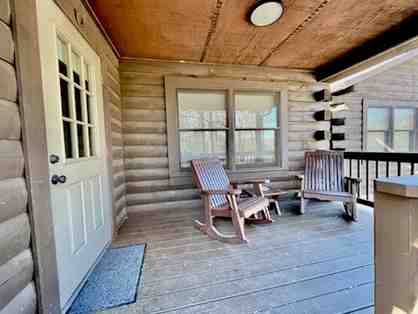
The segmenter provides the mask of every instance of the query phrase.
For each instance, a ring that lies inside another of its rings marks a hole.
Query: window
[[[287,159],[287,109],[286,90],[278,89],[274,83],[239,81],[216,79],[208,79],[168,77],[166,81],[167,122],[169,154],[170,176],[177,176],[190,175],[190,160],[195,159],[213,157],[219,158],[228,170],[233,171],[261,169],[270,170],[285,168]]]
[[[226,155],[227,122],[226,105],[226,91],[188,91],[178,90],[177,97],[179,121],[179,128],[178,128],[180,148],[180,160],[181,168],[188,168],[190,164],[190,160],[205,157],[217,157],[225,163],[227,162]]]
[[[234,112],[235,116],[235,163],[237,167],[256,165],[262,166],[267,165],[275,166],[279,163],[276,152],[278,150],[276,139],[279,135],[278,112],[279,103],[275,93],[243,92],[238,92],[234,94],[235,100],[235,108]]]
[[[369,107],[367,117],[367,150],[375,152],[416,152],[418,147],[417,142],[417,119],[418,117],[416,108],[402,107]]]
[[[91,89],[92,73],[91,69],[84,57],[77,53],[69,43],[58,37],[57,40],[57,54],[58,58],[57,62],[60,91],[60,102],[63,132],[63,138],[65,157],[70,160],[92,157],[96,155],[95,146],[95,124],[93,102],[94,94]]]

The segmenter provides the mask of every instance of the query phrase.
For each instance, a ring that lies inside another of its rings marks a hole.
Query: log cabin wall
[[[324,141],[317,142],[313,139],[313,135],[316,130],[329,128],[329,122],[316,122],[313,117],[313,113],[324,108],[326,104],[315,101],[312,95],[314,91],[324,88],[323,84],[316,82],[311,73],[299,71],[287,71],[260,67],[246,66],[213,65],[137,60],[122,60],[120,66],[123,109],[123,133],[127,191],[128,212],[161,209],[174,209],[184,207],[193,207],[201,205],[200,198],[192,183],[191,178],[180,184],[170,180],[168,167],[167,136],[166,119],[163,78],[167,75],[174,75],[200,77],[226,78],[239,80],[270,81],[287,82],[289,91],[288,113],[289,119],[288,124],[289,170],[280,172],[274,175],[274,185],[284,189],[292,189],[299,188],[294,176],[302,171],[304,151],[319,148],[328,148],[328,142]]]
[[[118,57],[89,13],[81,0],[54,0],[86,39],[100,57],[102,64],[102,74],[104,90],[104,101],[106,137],[112,141],[107,141],[109,166],[112,170],[113,192],[113,201],[114,231],[116,232],[127,217],[126,212],[126,200],[125,195],[126,191],[124,171],[122,128],[122,109],[121,94],[119,78],[119,61]],[[75,13],[73,12],[77,12],[77,18]]]
[[[21,123],[18,101],[18,93],[15,62],[15,46],[11,21],[11,8],[8,0],[0,0],[0,39],[1,43],[0,50],[0,114],[0,313],[36,313],[36,292],[33,280],[34,264],[30,245],[31,229],[27,210],[28,200],[28,193],[24,175],[24,157],[22,148]]]

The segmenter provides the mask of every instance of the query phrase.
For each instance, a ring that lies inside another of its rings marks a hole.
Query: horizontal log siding
[[[122,117],[122,111],[121,92],[120,88],[118,63],[115,63],[108,59],[107,58],[105,63],[106,67],[105,70],[104,85],[108,94],[107,101],[109,102],[106,104],[110,109],[112,148],[112,154],[113,158],[112,162],[113,184],[113,206],[115,226],[115,232],[120,227],[127,218],[126,205],[126,190],[124,169],[123,150]]]
[[[316,142],[313,138],[313,134],[316,130],[330,127],[327,122],[316,122],[313,118],[313,113],[324,108],[325,104],[315,102],[312,96],[312,91],[325,87],[316,82],[311,74],[297,71],[282,71],[274,69],[240,66],[207,65],[136,61],[121,61],[120,72],[122,95],[123,136],[126,177],[128,212],[159,209],[173,209],[200,206],[200,198],[190,178],[174,183],[169,178],[168,164],[166,118],[163,79],[165,75],[184,75],[202,77],[216,77],[262,81],[274,81],[283,86],[289,88],[289,171],[284,171],[276,174],[273,185],[286,189],[292,189],[299,188],[294,176],[303,170],[303,151],[318,148],[327,148],[328,142]]]
[[[0,184],[0,313],[19,313],[30,314],[36,312],[36,294],[33,279],[34,266],[30,244],[31,228],[27,211],[28,195],[24,174],[24,161],[21,136],[21,123],[17,98],[17,90],[16,73],[14,61],[14,44],[11,23],[11,14],[9,0],[0,0],[0,39],[1,43],[0,52]]]

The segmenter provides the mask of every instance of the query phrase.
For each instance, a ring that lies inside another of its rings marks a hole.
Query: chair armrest
[[[270,183],[270,179],[266,178],[261,178],[263,179],[250,179],[236,180],[230,183],[233,185],[253,184],[268,184]]]
[[[224,190],[205,190],[201,191],[202,194],[207,195],[224,195],[228,194],[231,195],[235,195],[237,196],[241,194],[243,192],[239,189],[226,189]]]
[[[358,184],[360,184],[362,180],[359,178],[345,177],[343,178],[347,181],[351,181],[351,183]]]

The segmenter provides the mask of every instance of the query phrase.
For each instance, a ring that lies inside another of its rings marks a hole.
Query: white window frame
[[[226,149],[227,157],[226,171],[231,174],[236,174],[256,172],[261,176],[264,174],[269,175],[273,171],[277,171],[288,170],[288,91],[282,84],[273,82],[248,81],[218,78],[201,78],[170,76],[165,76],[165,88],[167,123],[167,135],[169,170],[170,178],[187,177],[191,176],[191,169],[180,168],[180,154],[177,94],[178,90],[184,90],[225,91],[227,96],[226,101],[227,125],[227,145]],[[236,166],[234,161],[235,153],[235,118],[235,99],[234,94],[242,92],[267,93],[273,93],[277,95],[279,104],[278,111],[278,128],[275,145],[276,157],[277,164],[265,164],[245,166]]]

